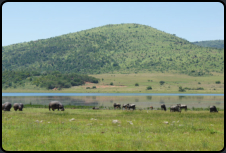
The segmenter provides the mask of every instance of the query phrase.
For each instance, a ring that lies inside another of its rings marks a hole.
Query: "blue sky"
[[[159,30],[172,34],[176,34],[176,36],[183,38],[191,42],[197,41],[214,40],[224,40],[224,5],[219,2],[141,2],[53,2],[7,2],[2,5],[2,46],[6,46],[8,45],[53,37],[101,26],[108,24],[135,23],[150,26]]]

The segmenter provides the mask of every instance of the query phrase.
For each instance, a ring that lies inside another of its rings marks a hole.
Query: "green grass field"
[[[186,151],[218,151],[223,149],[224,145],[224,111],[219,111],[219,113],[211,113],[208,111],[194,111],[190,110],[185,113],[184,109],[181,113],[175,112],[156,110],[137,110],[133,111],[119,110],[103,110],[81,109],[66,109],[64,112],[60,111],[50,111],[46,108],[26,108],[21,112],[12,110],[9,112],[2,112],[2,148],[7,151],[85,151],[117,151],[124,150],[133,151],[131,150],[140,151],[152,150],[157,151]],[[113,123],[113,120],[118,120],[117,123]]]
[[[61,90],[49,90],[42,88],[37,87],[28,83],[24,87],[12,88],[2,89],[2,92],[44,92],[75,93],[179,93],[179,86],[191,88],[197,88],[201,87],[205,90],[187,90],[183,93],[224,93],[224,74],[216,73],[212,76],[196,77],[180,74],[164,73],[144,73],[140,74],[106,74],[90,75],[100,79],[100,82],[97,84],[86,84],[82,86],[75,86],[71,88],[65,88]],[[96,89],[86,89],[87,86],[91,88],[96,85]],[[165,81],[166,84],[160,85],[159,81]],[[152,90],[147,90],[148,85],[152,87]],[[215,81],[220,81],[220,84],[216,84]],[[137,82],[140,86],[134,86]],[[112,81],[113,85],[109,85]]]

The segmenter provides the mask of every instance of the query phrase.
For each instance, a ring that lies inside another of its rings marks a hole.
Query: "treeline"
[[[49,72],[45,71],[41,72],[35,71],[3,71],[2,76],[2,88],[6,89],[11,87],[16,88],[19,86],[25,86],[25,83],[30,82],[30,84],[35,85],[38,87],[42,88],[51,89],[57,88],[59,90],[63,88],[69,88],[73,86],[77,86],[82,85],[86,82],[98,83],[99,79],[96,78],[91,76],[80,74],[73,73],[65,74],[61,73],[58,71],[53,71]]]
[[[208,41],[201,41],[191,42],[194,44],[199,46],[206,47],[216,48],[223,49],[224,47],[224,40],[212,40]]]

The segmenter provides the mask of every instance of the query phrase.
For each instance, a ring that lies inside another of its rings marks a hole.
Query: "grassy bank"
[[[87,83],[81,86],[74,86],[71,88],[64,88],[60,90],[48,90],[44,88],[40,88],[35,86],[28,83],[23,87],[14,88],[2,89],[2,92],[32,92],[43,93],[47,92],[54,93],[182,93],[178,91],[180,86],[183,88],[189,88],[194,90],[187,90],[183,93],[224,93],[224,74],[216,73],[212,76],[196,77],[180,74],[164,73],[145,73],[141,74],[106,74],[90,75],[101,80],[98,84],[91,83]],[[147,90],[148,85],[152,87],[152,90]],[[162,85],[160,85],[160,80],[166,82]],[[216,81],[220,81],[220,84],[216,84]],[[199,88],[204,90],[195,90]],[[139,85],[135,86],[136,82]],[[93,89],[93,86],[97,87]],[[89,86],[91,89],[87,89]],[[109,85],[112,83],[114,85]]]
[[[22,112],[12,110],[9,112],[2,112],[2,148],[7,151],[16,150],[28,151],[36,150],[40,151],[47,150],[55,151],[59,150],[63,151],[76,150],[127,150],[161,150],[166,151],[182,150],[187,150],[202,151],[200,150],[217,151],[222,150],[224,146],[224,111],[219,111],[219,113],[211,113],[208,111],[182,111],[181,113],[157,110],[137,110],[133,111],[111,110],[72,109],[66,109],[66,111],[50,111],[46,108],[25,108]],[[118,120],[117,123],[113,123],[113,120]]]

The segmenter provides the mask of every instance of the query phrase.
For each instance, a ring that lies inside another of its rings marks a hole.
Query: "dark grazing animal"
[[[166,111],[166,107],[165,104],[161,104],[161,110],[162,110]]]
[[[218,112],[216,107],[214,106],[210,106],[210,112]]]
[[[150,106],[150,109],[153,110],[153,106]]]
[[[127,104],[123,104],[122,107],[122,108],[127,109]]]
[[[100,108],[96,107],[93,107],[93,110],[98,110]]]
[[[13,105],[9,102],[4,102],[6,103],[2,104],[2,110],[6,111],[10,111],[10,110],[12,106]]]
[[[117,108],[121,108],[121,104],[117,103],[114,103],[113,105],[114,109]]]
[[[135,109],[135,104],[127,104],[122,106],[126,109],[129,109],[130,111],[131,107],[134,111],[136,108]]]
[[[130,104],[129,106],[129,110],[131,107],[134,111],[136,109],[135,106],[135,104]]]
[[[187,110],[187,105],[176,104],[178,105],[176,106],[179,106],[181,110],[184,109],[185,109],[186,112]]]
[[[64,111],[64,107],[63,104],[62,104],[58,101],[53,101],[49,103],[49,112],[51,107],[53,111],[56,109],[58,109],[58,112],[60,108],[61,111]]]
[[[21,110],[22,112],[23,106],[23,104],[21,103],[14,103],[14,105],[13,106],[15,111],[17,111],[18,108],[20,112]]]
[[[175,111],[180,112],[181,112],[180,108],[177,104],[176,106],[171,106],[170,108],[170,112],[177,112]]]

